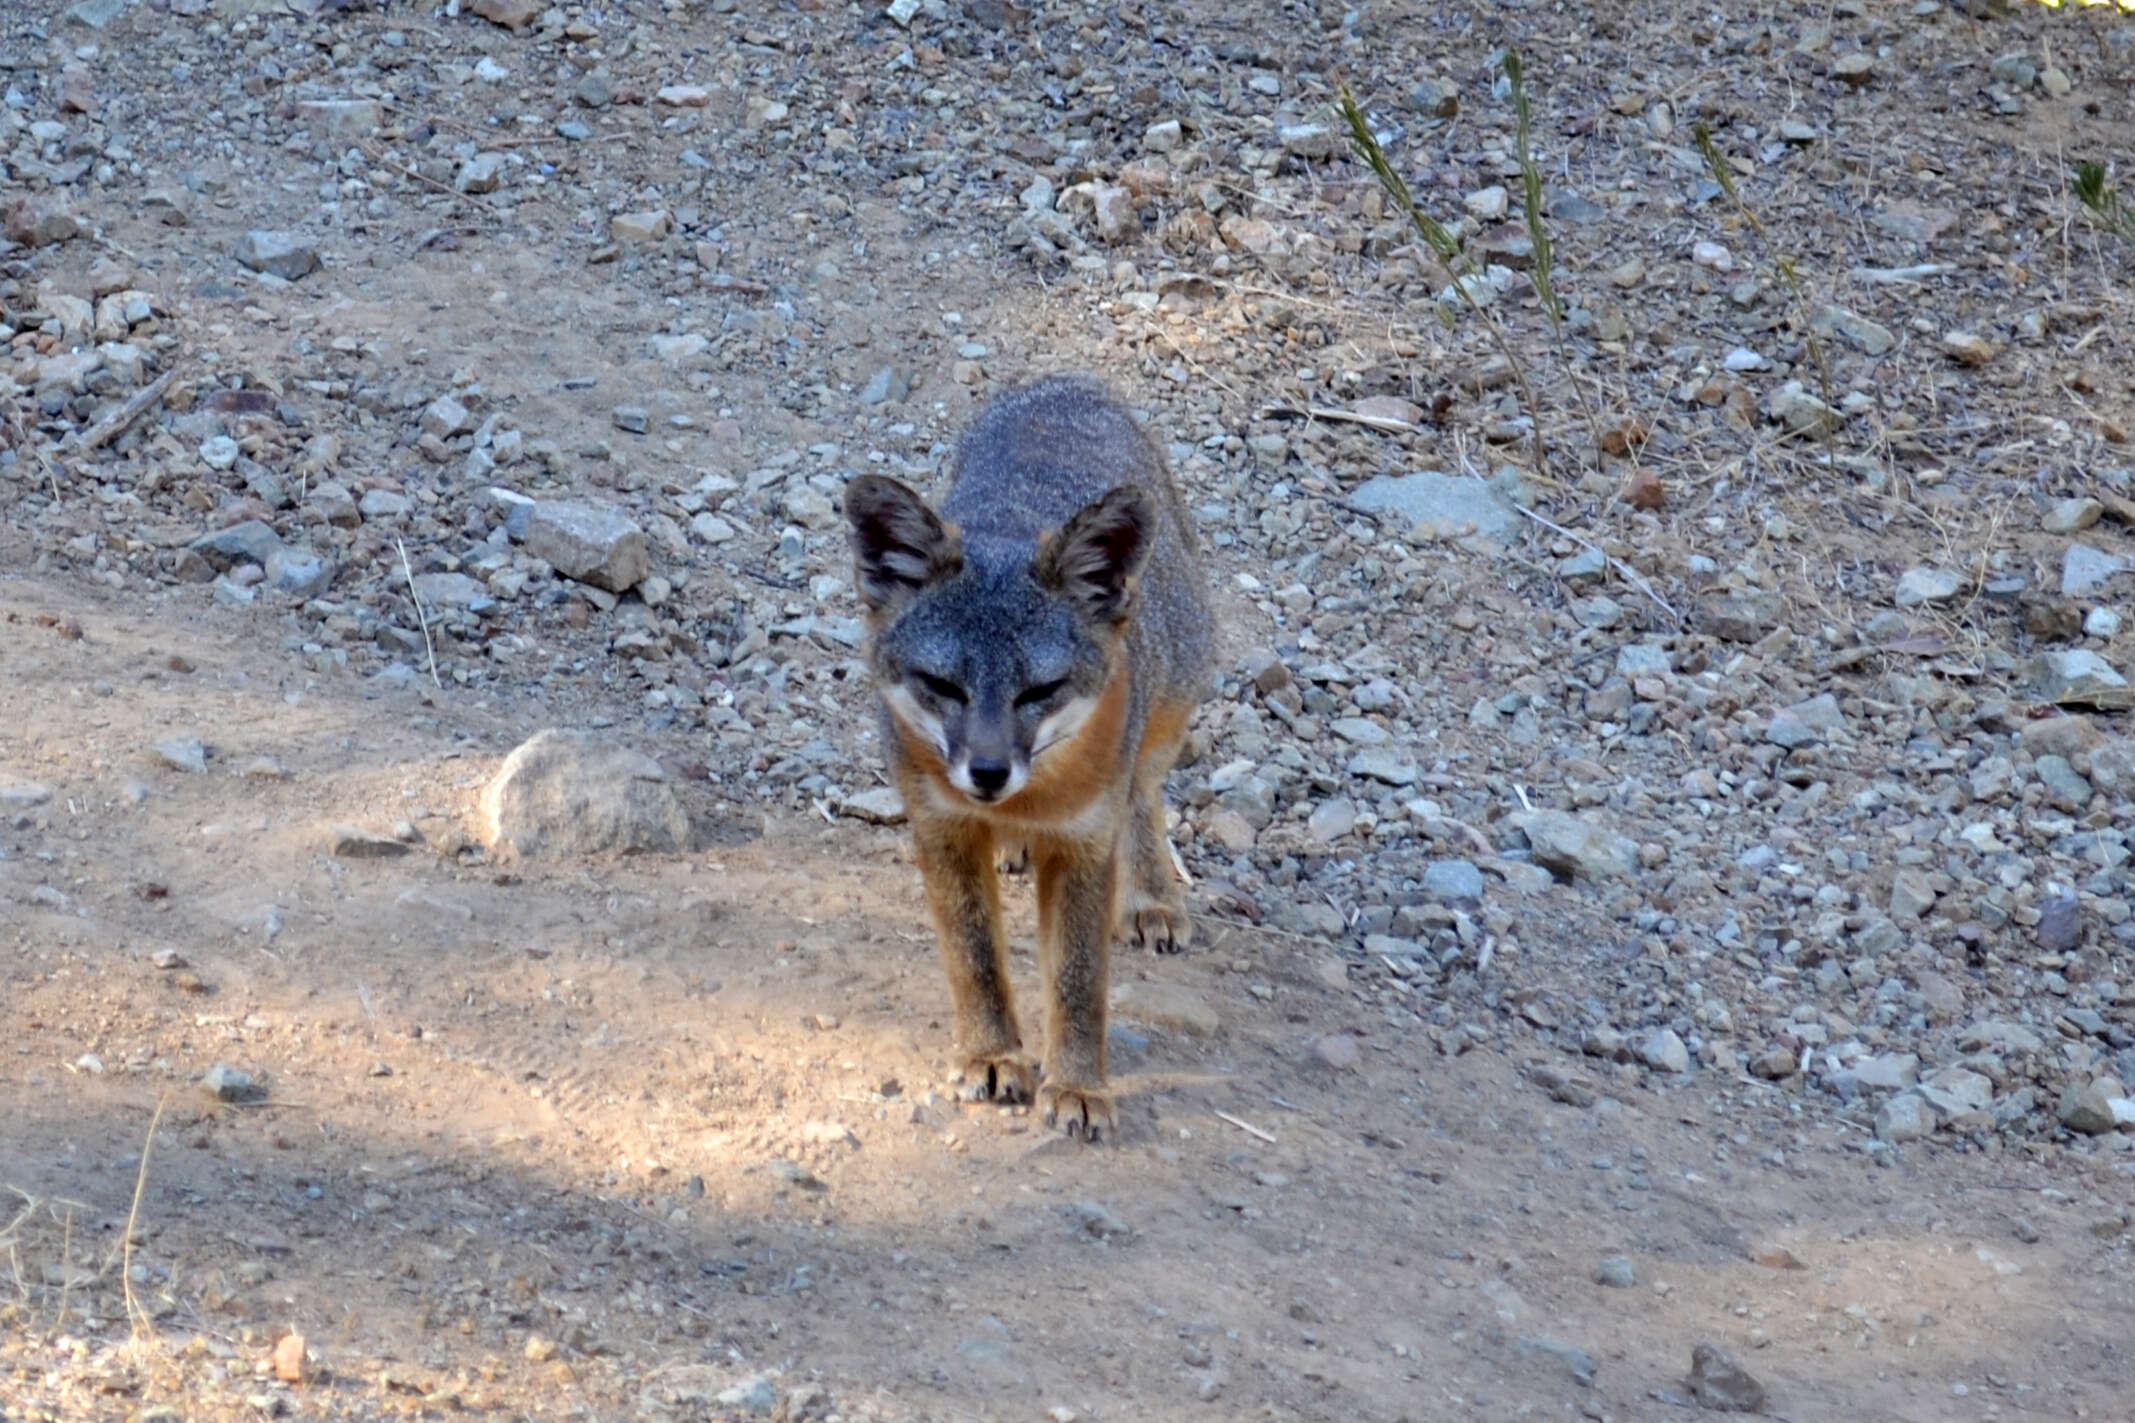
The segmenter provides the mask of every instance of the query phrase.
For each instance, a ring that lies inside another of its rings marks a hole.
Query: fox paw
[[[1117,1133],[1117,1118],[1111,1093],[1099,1088],[1066,1086],[1047,1083],[1038,1088],[1038,1103],[1047,1125],[1057,1128],[1070,1137],[1079,1137],[1088,1142],[1098,1142],[1104,1135]]]
[[[1126,920],[1134,943],[1145,946],[1160,954],[1176,954],[1184,951],[1191,939],[1191,921],[1182,905],[1154,902],[1147,902],[1133,909]]]
[[[974,1056],[965,1060],[952,1079],[952,1088],[957,1099],[975,1102],[1026,1103],[1032,1100],[1036,1078],[1029,1064],[1011,1056]]]

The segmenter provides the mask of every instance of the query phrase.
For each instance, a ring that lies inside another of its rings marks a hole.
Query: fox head
[[[1014,796],[1029,780],[1033,762],[1072,738],[1094,711],[1114,672],[1115,657],[1155,532],[1155,511],[1147,494],[1136,486],[1118,485],[1036,541],[965,532],[943,521],[913,490],[893,479],[868,474],[851,482],[844,501],[855,552],[858,587],[873,630],[871,666],[889,712],[905,730],[939,754],[951,786],[976,804],[994,804]]]

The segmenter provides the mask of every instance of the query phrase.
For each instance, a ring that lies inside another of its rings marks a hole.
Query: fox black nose
[[[997,794],[1007,785],[1011,772],[1010,765],[1004,761],[974,759],[968,763],[968,776],[975,790],[983,796],[990,797]]]

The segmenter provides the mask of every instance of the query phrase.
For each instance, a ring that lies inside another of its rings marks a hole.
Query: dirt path
[[[18,911],[5,978],[11,1032],[0,1178],[33,1200],[6,1239],[29,1282],[79,1277],[65,1306],[89,1355],[40,1361],[27,1342],[58,1323],[49,1288],[12,1304],[14,1419],[129,1416],[156,1399],[203,1418],[263,1391],[306,1416],[374,1417],[460,1405],[509,1415],[702,1416],[705,1398],[767,1370],[852,1417],[1172,1417],[1208,1401],[1224,1417],[1657,1416],[1680,1394],[1691,1341],[1731,1345],[1792,1419],[2111,1415],[2128,1285],[2098,1224],[2113,1208],[2019,1153],[1876,1166],[1856,1134],[1822,1121],[1748,1135],[1736,1094],[1600,1074],[1590,1106],[1555,1101],[1515,1053],[1459,1050],[1463,1030],[1405,1031],[1347,986],[1338,955],[1235,926],[1182,963],[1126,958],[1122,976],[1174,989],[1215,1031],[1123,1023],[1124,1133],[1109,1150],[1057,1141],[1019,1112],[962,1110],[933,1092],[944,1070],[941,992],[915,883],[893,832],[775,821],[756,842],[695,857],[504,874],[443,859],[335,860],[321,838],[337,818],[410,819],[435,840],[465,815],[503,728],[449,698],[322,696],[238,631],[180,625],[51,584],[14,580],[1,593],[0,722],[13,727],[3,778],[40,777],[51,798],[12,812],[0,888]],[[150,1115],[168,1095],[139,1215],[137,1294],[165,1347],[124,1346],[117,1251]],[[300,1331],[321,1378],[294,1391],[250,1377],[275,1335]],[[257,1105],[213,1103],[198,1079],[225,1062],[263,1085]],[[190,731],[210,748],[199,775],[150,764],[148,745]],[[1355,1067],[1329,1068],[1313,1045],[1353,1033]],[[1598,1262],[1628,1256],[1629,1290],[1596,1284]]]

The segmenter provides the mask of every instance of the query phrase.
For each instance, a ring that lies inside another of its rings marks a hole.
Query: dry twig
[[[404,576],[415,608],[425,644],[430,674],[436,687],[441,690],[442,686],[438,671],[434,643],[421,596],[414,582],[411,567],[403,540],[396,539],[396,547],[399,553]]]
[[[159,1100],[146,1133],[134,1191],[122,1241],[121,1264],[123,1293],[129,1321],[137,1339],[151,1323],[146,1313],[138,1304],[134,1296],[131,1266],[138,1217],[148,1173],[149,1161],[158,1126],[170,1100],[170,1094],[166,1092]]]
[[[1656,592],[1644,578],[1622,561],[1612,556],[1588,538],[1522,506],[1514,505],[1520,513],[1554,532],[1574,540],[1593,552],[1602,555],[1613,568],[1664,612],[1679,626],[1684,622],[1682,616]]]

